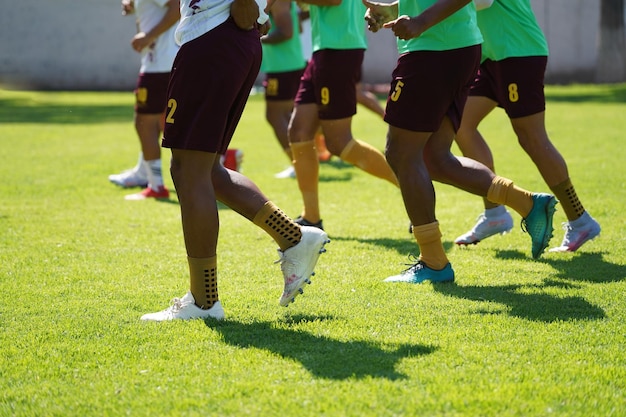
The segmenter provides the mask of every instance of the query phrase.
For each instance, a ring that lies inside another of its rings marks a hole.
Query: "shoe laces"
[[[526,219],[522,219],[520,224],[521,230],[525,233],[529,233],[528,230],[527,226]]]
[[[170,306],[169,308],[170,312],[175,313],[179,312],[186,304],[184,304],[182,298],[174,297],[170,302]]]
[[[279,259],[273,262],[275,263],[273,264],[280,263],[281,265],[281,270],[283,270],[288,266],[292,266],[296,264],[291,260],[285,254],[282,250],[278,249]]]
[[[425,266],[424,262],[419,259],[418,257],[413,254],[409,254],[408,257],[409,263],[407,263],[403,264],[408,267],[402,272],[403,274],[410,273],[414,273],[418,270],[421,269]]]
[[[569,244],[572,239],[571,238],[572,233],[574,229],[569,222],[563,222],[562,224],[562,228],[565,232],[562,245],[565,245]]]

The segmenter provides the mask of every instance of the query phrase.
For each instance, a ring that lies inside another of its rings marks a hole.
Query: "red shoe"
[[[243,151],[239,149],[227,149],[226,153],[220,157],[220,161],[225,168],[236,171],[241,172],[241,166],[243,159]]]
[[[132,201],[142,200],[150,198],[161,199],[169,199],[169,192],[164,186],[160,186],[158,190],[153,190],[152,188],[148,187],[139,193],[129,195],[125,196],[125,200],[134,200]]]

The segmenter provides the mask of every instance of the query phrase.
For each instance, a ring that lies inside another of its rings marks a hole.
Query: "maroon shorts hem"
[[[162,114],[166,107],[167,90],[170,72],[164,73],[143,73],[139,74],[136,87],[134,91],[135,97],[135,112],[139,114]]]
[[[547,56],[533,56],[529,57],[515,57],[497,61],[486,60],[481,65],[477,76],[470,90],[470,95],[486,97],[494,101],[505,110],[509,118],[516,118],[528,116],[545,111],[544,77],[547,64]]]
[[[401,55],[393,72],[390,91],[388,96],[384,120],[392,126],[416,132],[436,132],[447,115],[456,131],[459,127],[461,118],[471,83],[479,66],[481,49],[480,44],[469,47],[444,51],[417,51]]]
[[[279,101],[294,100],[298,90],[301,77],[304,71],[304,68],[296,70],[284,72],[270,73],[266,73],[263,83],[263,87],[265,88],[265,101]]]
[[[317,103],[318,109],[318,117],[322,120],[335,120],[350,117],[356,114],[357,103],[356,98],[356,85],[361,79],[362,64],[364,56],[364,49],[340,50],[326,49],[314,52],[305,69],[295,100],[296,105]]]
[[[258,30],[244,31],[240,30],[231,18],[203,35],[182,45],[174,61],[168,91],[168,98],[162,147],[202,151],[223,154],[228,147],[238,124],[259,71],[262,53]]]

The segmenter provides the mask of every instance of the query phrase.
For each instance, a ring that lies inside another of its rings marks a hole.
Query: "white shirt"
[[[180,3],[181,20],[176,30],[175,37],[177,43],[181,45],[199,37],[223,23],[230,17],[230,6],[234,0],[181,0]],[[265,23],[268,17],[263,10],[266,4],[266,0],[255,0],[259,6],[260,15],[257,21],[261,24]]]
[[[163,32],[151,46],[143,49],[141,52],[141,64],[140,73],[155,73],[170,72],[173,61],[179,48],[175,41],[174,35],[176,28],[176,23],[166,31]],[[169,0],[135,0],[135,11],[139,27],[139,31],[147,33],[159,23],[163,18],[167,11],[165,6]]]

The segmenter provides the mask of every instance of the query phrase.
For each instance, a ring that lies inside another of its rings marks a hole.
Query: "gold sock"
[[[319,131],[317,132],[314,140],[319,160],[328,160],[332,156],[330,152],[327,148],[325,140],[325,136]]]
[[[293,158],[293,164],[300,191],[301,191],[304,206],[302,216],[310,222],[315,223],[321,220],[320,216],[318,186],[319,178],[319,163],[317,151],[315,147],[314,141],[307,141],[290,144]]]
[[[372,146],[364,142],[358,140],[352,139],[341,152],[340,158],[345,161],[356,166],[372,175],[386,180],[397,186],[399,185],[398,181],[394,173],[388,164],[383,154],[378,150]]]
[[[190,290],[195,300],[196,305],[204,309],[210,309],[219,299],[217,285],[217,256],[207,258],[195,258],[187,257],[188,261],[190,274]]]
[[[513,181],[499,176],[495,176],[491,184],[487,194],[487,199],[495,203],[507,205],[516,211],[524,218],[529,214],[533,206],[532,193],[514,185]]]
[[[419,259],[425,263],[430,268],[437,270],[443,269],[449,262],[444,250],[441,239],[442,235],[440,231],[438,220],[432,223],[413,227],[412,228],[414,236],[420,248],[420,254]]]
[[[294,246],[301,241],[302,234],[299,225],[293,222],[290,218],[285,215],[283,211],[269,200],[254,217],[253,222],[269,234],[276,242],[282,251]]]
[[[578,197],[569,177],[567,180],[555,186],[550,188],[559,201],[568,220],[571,221],[578,219],[583,214],[585,210]]]

